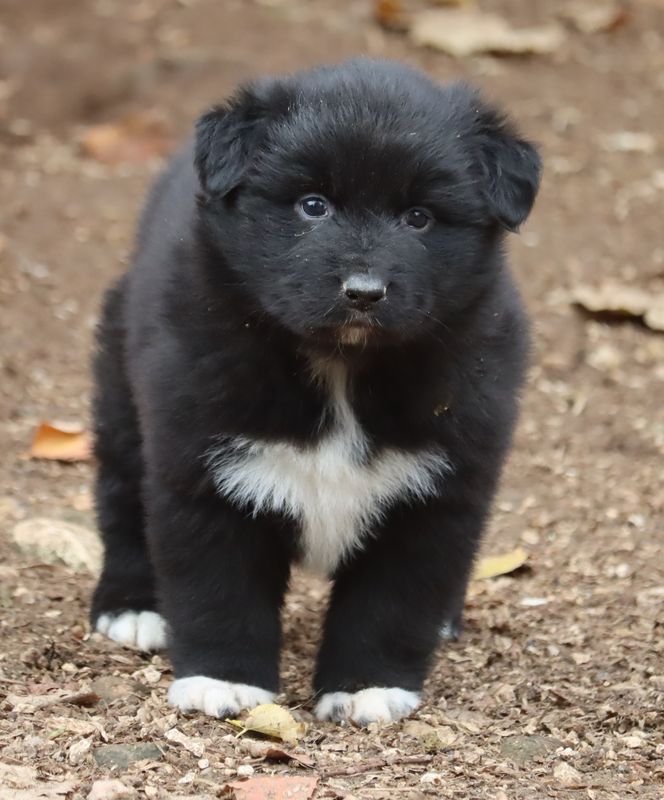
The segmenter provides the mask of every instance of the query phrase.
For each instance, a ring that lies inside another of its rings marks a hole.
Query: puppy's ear
[[[199,119],[196,126],[195,164],[204,196],[213,195],[224,198],[240,184],[261,136],[265,121],[264,108],[251,89],[243,89],[228,105],[215,107]]]
[[[476,118],[477,132],[480,144],[480,167],[482,172],[483,190],[491,216],[508,231],[516,231],[529,215],[539,188],[542,164],[541,159],[534,145],[519,137],[512,125],[500,113],[489,107],[482,107]]]

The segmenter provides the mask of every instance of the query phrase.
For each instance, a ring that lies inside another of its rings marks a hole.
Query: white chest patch
[[[210,449],[208,460],[218,492],[240,505],[252,508],[254,513],[267,512],[283,513],[298,521],[301,527],[301,544],[304,566],[329,576],[343,558],[362,545],[364,538],[389,506],[400,500],[420,501],[434,494],[438,479],[452,468],[443,450],[407,451],[386,448],[373,457],[368,457],[369,447],[366,435],[358,423],[347,398],[347,375],[342,365],[328,365],[322,376],[330,391],[330,411],[335,419],[330,432],[314,445],[302,446],[236,437]]]

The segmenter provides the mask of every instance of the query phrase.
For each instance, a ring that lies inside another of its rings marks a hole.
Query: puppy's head
[[[298,336],[315,341],[352,346],[404,340],[433,335],[441,338],[486,289],[499,269],[502,232],[516,230],[530,212],[539,184],[540,159],[532,145],[519,138],[509,123],[465,85],[439,86],[418,72],[394,63],[360,60],[254,84],[239,91],[229,103],[206,114],[197,124],[196,165],[200,181],[202,219],[229,270],[259,311]]]

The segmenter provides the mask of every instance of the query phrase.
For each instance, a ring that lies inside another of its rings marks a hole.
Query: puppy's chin
[[[338,330],[338,337],[339,341],[342,345],[355,346],[366,346],[371,338],[373,331],[367,325],[350,324],[341,326]]]

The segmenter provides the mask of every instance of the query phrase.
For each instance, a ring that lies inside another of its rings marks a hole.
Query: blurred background
[[[86,602],[92,581],[84,566],[27,546],[16,531],[44,519],[51,543],[94,530],[90,485],[92,469],[84,451],[71,463],[29,456],[33,433],[44,420],[87,426],[92,337],[102,291],[128,264],[136,220],[148,185],[180,140],[189,134],[196,116],[247,78],[365,54],[404,60],[442,81],[464,77],[509,111],[526,135],[540,144],[546,168],[541,194],[529,223],[509,243],[515,270],[533,318],[536,343],[521,423],[486,542],[485,553],[528,552],[521,571],[472,585],[465,636],[438,663],[422,718],[451,730],[457,772],[435,751],[433,766],[385,777],[439,797],[491,797],[539,797],[555,786],[559,797],[620,798],[657,796],[656,782],[664,780],[661,737],[664,679],[662,636],[664,507],[664,237],[661,232],[664,191],[664,3],[659,0],[482,0],[377,0],[0,0],[0,612],[8,646],[0,656],[0,675],[18,681],[89,681],[107,665],[111,649],[103,643],[86,643]],[[289,652],[284,665],[289,700],[308,701],[308,675],[323,589],[298,579],[286,615]],[[29,751],[0,720],[0,740],[18,757],[45,758],[52,775],[67,769],[67,743],[55,738]],[[395,733],[381,740],[347,730],[346,748],[415,747],[418,739]],[[189,767],[184,750],[166,771],[150,775],[165,792]],[[380,779],[368,794],[351,782],[326,796],[379,797]],[[141,657],[131,653],[113,666],[123,674],[146,667]],[[87,780],[102,768],[87,756],[77,772]],[[138,724],[124,728],[125,739],[151,737]],[[207,721],[187,722],[201,736],[210,731]],[[154,700],[154,719],[168,713]],[[475,767],[484,764],[486,787]],[[167,673],[167,661],[152,666]]]

